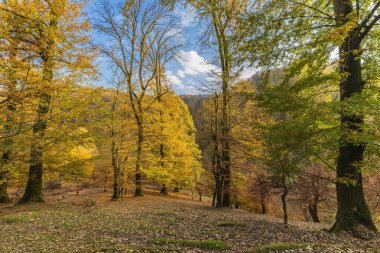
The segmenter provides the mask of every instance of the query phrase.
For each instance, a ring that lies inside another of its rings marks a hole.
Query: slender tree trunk
[[[355,234],[357,225],[361,224],[372,230],[376,230],[371,214],[364,197],[363,184],[361,165],[363,158],[366,145],[362,142],[356,143],[349,137],[354,134],[357,135],[363,131],[364,119],[364,115],[359,112],[353,113],[343,108],[341,112],[341,127],[342,133],[339,145],[339,152],[337,166],[337,181],[336,185],[337,199],[337,211],[335,223],[331,229],[332,232],[351,231]],[[355,28],[353,31],[349,32],[344,42],[339,48],[340,62],[339,66],[341,75],[340,86],[340,98],[342,102],[357,94],[361,94],[365,84],[362,78],[362,69],[360,57],[356,54],[361,51],[360,45],[361,41]],[[337,25],[342,26],[346,25],[349,20],[349,15],[352,15],[353,9],[351,0],[334,0],[334,10],[337,21]]]
[[[113,181],[113,191],[112,200],[116,201],[117,200],[118,200],[120,196],[119,191],[119,170],[117,162],[117,149],[115,140],[113,139],[112,142],[112,146],[111,150],[112,154],[112,163],[114,176]],[[111,132],[111,138],[116,138],[115,137],[115,133],[113,129]]]
[[[266,204],[265,195],[263,196],[261,196],[261,214],[266,214],[267,212]]]
[[[261,204],[261,214],[266,214],[267,212],[266,204],[265,201],[262,201]]]
[[[284,174],[282,177],[283,191],[281,195],[281,198],[283,210],[283,218],[284,224],[287,229],[288,226],[288,218],[287,207],[286,198],[288,194],[288,189],[286,185],[286,179]]]
[[[137,151],[136,167],[135,182],[135,192],[134,196],[137,197],[141,197],[143,196],[142,187],[142,177],[141,173],[142,159],[142,149],[144,137],[144,129],[142,123],[143,122],[139,122],[138,127],[138,132]]]
[[[162,184],[162,186],[160,192],[161,194],[168,195],[168,192],[166,184]]]
[[[216,192],[214,189],[213,193],[212,204],[212,208],[216,207],[216,202],[215,204],[216,200]]]
[[[309,207],[309,212],[313,221],[313,222],[318,223],[320,222],[318,215],[318,205],[314,203],[315,204],[309,204],[308,209]]]

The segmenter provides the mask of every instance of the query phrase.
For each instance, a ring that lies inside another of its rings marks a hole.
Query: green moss
[[[161,244],[175,244],[185,246],[195,247],[204,249],[217,250],[225,250],[230,248],[230,246],[226,243],[221,241],[213,240],[182,240],[174,239],[160,238],[156,238],[152,240],[154,243]]]
[[[1,220],[5,222],[6,223],[20,223],[29,221],[29,217],[27,215],[23,214],[18,214],[20,215],[8,215],[1,217]]]
[[[254,248],[256,249],[246,251],[246,253],[262,253],[279,252],[287,250],[297,249],[309,247],[314,248],[318,248],[325,247],[328,245],[321,243],[274,243]]]

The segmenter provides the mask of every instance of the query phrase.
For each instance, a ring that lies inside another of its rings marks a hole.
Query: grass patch
[[[152,241],[157,244],[173,244],[185,246],[195,247],[204,249],[217,250],[226,250],[230,248],[230,246],[226,243],[221,241],[213,240],[180,240],[176,239],[160,238],[156,238],[152,240]]]
[[[10,223],[8,224],[15,223],[20,223],[29,221],[29,217],[27,215],[23,214],[19,215],[8,215],[1,217],[2,218],[0,219],[6,223]]]
[[[279,252],[287,250],[297,249],[309,247],[314,248],[326,247],[328,245],[321,243],[274,243],[254,248],[256,249],[246,251],[246,253],[262,253]]]
[[[217,224],[218,227],[245,227],[246,225],[241,223],[235,222],[225,222]]]

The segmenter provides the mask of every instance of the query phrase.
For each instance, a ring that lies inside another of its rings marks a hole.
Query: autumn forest
[[[380,1],[373,0],[106,0],[0,0],[0,252],[324,252],[380,252],[380,56]]]

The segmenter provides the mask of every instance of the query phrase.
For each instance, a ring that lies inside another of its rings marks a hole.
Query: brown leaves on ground
[[[244,210],[228,209],[217,210],[211,208],[209,204],[180,198],[157,196],[148,194],[143,198],[134,198],[130,197],[117,202],[108,200],[110,193],[104,193],[100,190],[90,190],[78,196],[73,195],[59,201],[47,198],[47,203],[20,206],[0,205],[0,252],[216,252],[221,250],[197,247],[196,241],[226,242],[230,248],[221,252],[269,252],[258,250],[262,245],[270,245],[271,252],[380,252],[380,237],[365,241],[359,240],[347,235],[335,235],[322,231],[323,225],[300,222],[291,222],[289,228],[285,229],[280,220],[266,216],[253,214]],[[191,240],[193,246],[176,244],[159,244],[155,243],[155,238],[163,238],[181,240]],[[273,243],[282,243],[278,250]],[[90,195],[99,197],[92,200]],[[300,246],[292,248],[295,244]]]

